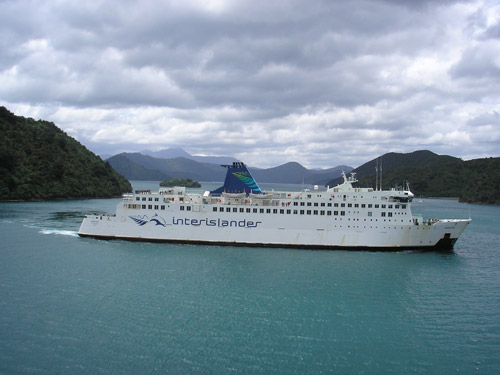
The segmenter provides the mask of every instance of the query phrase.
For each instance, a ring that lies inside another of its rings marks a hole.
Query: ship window
[[[238,209],[235,207],[233,207],[233,212],[238,212]]]
[[[140,198],[138,197],[136,197],[136,201],[140,201]]]
[[[366,206],[366,204],[361,204],[361,208],[365,208]]]
[[[280,209],[280,214],[284,214],[284,209]]]
[[[148,209],[152,209],[152,205],[148,205]]]
[[[273,209],[273,214],[277,214],[278,213],[277,209]]]
[[[393,208],[393,205],[389,205],[388,208],[391,209]]]
[[[226,212],[231,212],[231,208],[227,207],[226,210]]]
[[[323,209],[321,212],[320,210],[320,215],[325,215],[325,211]]]
[[[293,210],[293,214],[296,214],[294,215],[298,214],[298,210]]]
[[[392,212],[388,212],[388,216],[391,217],[392,217]]]
[[[327,215],[330,216],[331,216],[332,212],[331,211],[327,211]]]
[[[286,213],[289,214],[291,214],[291,210],[289,209],[287,209]]]
[[[307,202],[307,206],[311,206],[311,202]]]
[[[386,213],[385,212],[381,212],[381,216],[384,217],[386,216]]]
[[[300,202],[300,206],[304,206],[306,204],[304,202]]]
[[[383,208],[386,208],[386,206],[387,205],[383,204],[382,203],[381,208],[385,209]]]
[[[239,211],[241,213],[245,212],[244,211],[244,208],[240,208]]]
[[[330,207],[333,205],[330,203],[328,203],[327,206]]]
[[[266,209],[266,213],[269,214],[271,213],[271,209]]]
[[[379,208],[379,204],[375,204],[375,208]]]
[[[341,207],[345,207],[345,203],[341,203]]]
[[[334,211],[334,216],[338,216],[338,211]]]
[[[224,212],[224,208],[222,207],[220,207],[219,210],[219,212]]]
[[[217,207],[213,207],[213,212],[217,212]]]
[[[401,206],[402,209],[406,209],[406,204],[404,204],[402,205]]]
[[[321,203],[321,207],[324,207],[325,205],[325,203]]]
[[[372,216],[372,212],[370,212],[372,211],[368,212],[368,217],[371,217]]]
[[[294,207],[295,206],[298,206],[298,202],[293,202]]]
[[[181,212],[182,211],[186,208],[185,207],[181,205],[180,208]]]
[[[314,210],[313,213],[314,215],[318,215],[318,210]]]
[[[159,198],[155,198],[155,201],[159,201]]]
[[[260,213],[264,213],[264,209],[261,208],[259,211]]]
[[[304,210],[300,210],[300,215],[304,215]]]
[[[161,210],[165,210],[165,206],[163,205],[161,205]]]
[[[160,206],[156,205],[154,207],[155,210],[158,210],[158,207]]]
[[[250,208],[246,208],[246,213],[250,213],[251,212]]]
[[[399,205],[395,205],[394,207],[395,209],[399,209]]]
[[[348,203],[348,207],[352,207],[352,204],[350,203]]]
[[[307,215],[311,215],[311,210],[307,210]]]
[[[148,201],[152,201],[152,197],[150,197],[149,196]]]
[[[146,197],[142,197],[142,201],[146,201]]]
[[[334,207],[338,207],[338,203],[334,203]]]
[[[253,211],[253,213],[257,213],[257,208],[254,208]]]
[[[191,206],[188,206],[186,207],[187,211],[191,211]]]
[[[146,209],[146,205],[142,205],[142,209]]]
[[[372,204],[368,204],[368,208],[372,208]]]
[[[316,203],[315,201],[314,206],[317,207],[318,205],[317,201]]]
[[[345,216],[345,211],[340,211],[340,215],[343,216]]]
[[[307,198],[311,198],[311,195],[307,195]]]

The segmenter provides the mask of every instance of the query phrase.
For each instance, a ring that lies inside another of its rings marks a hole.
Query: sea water
[[[500,368],[500,206],[462,204],[454,200],[433,199],[415,200],[412,211],[431,217],[473,218],[451,253],[322,251],[143,243],[79,238],[77,232],[84,214],[91,211],[113,212],[120,199],[23,203],[0,203],[0,374],[499,374]]]

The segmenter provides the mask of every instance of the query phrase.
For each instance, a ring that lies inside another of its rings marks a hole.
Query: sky
[[[409,152],[425,149],[466,159],[500,156],[500,0],[355,0],[349,1],[323,0],[231,0],[133,1],[1,0],[0,8],[0,104],[18,115],[51,121],[98,155],[179,147],[194,155],[234,156],[252,166],[271,167],[295,160],[308,168],[327,168],[342,164],[356,167],[387,152]]]

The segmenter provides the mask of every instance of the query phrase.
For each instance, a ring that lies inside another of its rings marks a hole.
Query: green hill
[[[407,180],[410,184],[411,191],[417,196],[436,197],[458,197],[460,201],[471,203],[500,204],[500,158],[489,158],[485,159],[476,159],[468,161],[457,161],[440,165],[431,165],[420,167],[402,167],[383,175],[383,186],[387,188],[401,185]],[[359,179],[360,186],[374,186],[374,176]]]
[[[169,179],[161,182],[160,185],[162,187],[177,187],[175,186],[182,187],[197,188],[201,188],[201,184],[199,182],[191,180],[192,179],[184,179],[180,178],[182,179]]]
[[[434,197],[457,197],[461,202],[495,204],[500,204],[500,158],[477,159],[466,161],[450,156],[435,154],[429,151],[418,151],[406,154],[389,153],[382,156],[383,168],[383,189],[402,186],[409,181],[411,191],[417,196]],[[375,168],[377,158],[353,170],[357,174],[358,186],[369,187],[376,187],[376,175]],[[329,186],[334,186],[341,181],[337,179],[329,182]]]
[[[363,177],[371,177],[371,182],[367,185],[371,185],[375,186],[375,177],[377,161],[382,160],[383,176],[385,177],[390,172],[399,168],[432,167],[436,167],[440,165],[461,161],[461,159],[445,155],[439,155],[427,150],[421,150],[408,153],[387,153],[378,158],[372,160],[352,170],[360,181]],[[334,186],[342,182],[342,178],[336,178],[328,182],[327,185]]]
[[[80,198],[99,198],[117,196],[132,190],[130,183],[112,169],[113,168],[50,122],[16,116],[4,107],[0,107],[0,200],[38,200]]]

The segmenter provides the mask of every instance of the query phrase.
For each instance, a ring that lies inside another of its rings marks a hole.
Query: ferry
[[[148,190],[137,190],[133,193],[125,194],[116,208],[115,214],[89,214],[84,217],[78,233],[82,237],[199,244],[324,249],[374,250],[450,250],[472,219],[425,219],[421,216],[412,214],[411,206],[414,195],[408,187],[388,190],[356,187],[355,174],[347,176],[342,172],[343,182],[339,185],[321,190],[317,187],[296,192],[290,191],[262,191],[244,163],[236,162],[230,165],[223,165],[227,170],[224,185],[215,190],[202,193],[188,192],[185,187],[162,188],[155,192]]]

